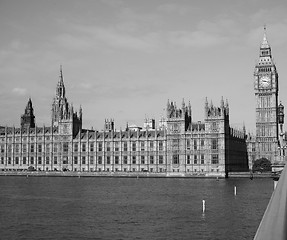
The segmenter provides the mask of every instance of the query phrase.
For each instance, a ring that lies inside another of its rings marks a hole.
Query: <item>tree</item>
[[[268,159],[264,158],[259,158],[261,159],[257,159],[253,164],[252,170],[253,172],[258,171],[263,172],[267,172],[272,170],[271,163]]]

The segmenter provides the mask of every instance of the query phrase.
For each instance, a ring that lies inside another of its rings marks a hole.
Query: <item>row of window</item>
[[[140,159],[137,158],[137,156],[132,156],[129,162],[128,156],[123,156],[123,162],[121,163],[119,155],[112,158],[109,156],[105,156],[105,163],[102,156],[98,156],[97,161],[94,160],[96,159],[92,156],[89,157],[83,156],[79,160],[78,156],[74,156],[73,160],[73,164],[91,164],[89,165],[98,164],[105,164],[109,165],[112,164],[165,164],[163,155],[158,155],[158,163],[156,161],[155,156],[149,156],[148,158],[145,156],[140,156]],[[27,164],[40,164],[38,165],[45,164],[61,164],[57,156],[54,156],[53,160],[49,157],[43,158],[39,156],[37,159],[33,157],[28,158],[24,156],[22,159],[22,164],[26,165]],[[201,155],[201,157],[199,160],[197,155],[193,155],[193,161],[191,160],[191,156],[187,154],[186,164],[205,164],[204,155]],[[211,164],[218,164],[218,154],[212,154]],[[179,155],[174,155],[172,160],[173,164],[179,164]],[[63,156],[62,160],[62,164],[68,164],[68,156]],[[13,164],[11,156],[7,158],[7,164]],[[20,158],[15,156],[15,163],[17,166],[20,162]],[[4,157],[1,157],[1,164],[5,164]]]
[[[48,141],[53,140],[57,141],[58,140],[63,140],[65,141],[69,139],[69,137],[65,136],[52,136],[54,137],[50,136],[46,136],[45,138],[41,136],[37,136],[39,137],[15,137],[14,139],[16,142],[25,141],[23,142],[28,141],[35,141],[35,140],[39,141],[43,141],[44,139]],[[7,137],[7,141],[10,142],[14,141],[13,140],[13,138],[11,137]],[[1,139],[0,137],[0,141],[4,142],[5,140],[6,139],[2,137]]]
[[[15,153],[19,153],[21,150],[21,145],[23,154],[28,151],[32,153],[36,151],[36,146],[39,153],[44,152],[44,146],[47,153],[53,150],[53,152],[69,152],[69,145],[68,141],[63,143],[45,144],[46,145],[40,144],[14,144]],[[111,142],[106,142],[105,147],[101,141],[97,145],[97,150],[100,152],[104,150],[108,151],[120,151],[120,147],[118,142],[115,142],[113,148]],[[90,143],[89,145],[85,143],[81,143],[81,150],[78,143],[74,143],[73,151],[77,153],[80,149],[82,153],[88,151],[92,152],[96,149],[94,143]],[[132,142],[129,149],[128,144],[126,142],[122,144],[122,150],[127,151],[130,149],[133,151],[137,151],[137,142]],[[218,149],[218,139],[211,139],[211,149]],[[140,142],[139,150],[144,151],[148,150],[146,147],[145,142]],[[164,151],[164,145],[162,141],[158,143],[158,151]],[[7,144],[7,152],[12,152],[13,144]],[[5,144],[0,144],[0,152],[5,153]],[[200,148],[197,144],[197,140],[194,140],[194,150],[198,150]],[[191,148],[190,141],[191,140],[187,140],[186,144],[186,148],[189,150]],[[154,143],[150,142],[149,146],[149,150],[154,149]],[[173,139],[173,146],[178,143],[178,139]],[[204,146],[204,140],[201,140],[201,146]],[[175,146],[179,147],[178,145]]]

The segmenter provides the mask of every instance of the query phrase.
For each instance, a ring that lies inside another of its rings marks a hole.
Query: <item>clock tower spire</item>
[[[264,26],[264,30],[263,39],[261,43],[260,48],[259,59],[255,67],[254,74],[254,86],[256,101],[256,145],[257,159],[262,158],[266,158],[273,163],[278,152],[278,106],[278,74],[272,56],[271,52],[271,48],[266,36],[266,26]]]

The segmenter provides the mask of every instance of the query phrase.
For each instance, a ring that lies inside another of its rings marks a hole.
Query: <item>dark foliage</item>
[[[271,169],[271,163],[268,159],[264,158],[259,158],[261,159],[257,159],[253,164],[253,167],[252,168],[253,172],[259,171],[260,172],[266,172],[271,171],[272,167]]]

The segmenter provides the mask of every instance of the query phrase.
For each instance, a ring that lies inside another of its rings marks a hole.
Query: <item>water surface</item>
[[[34,177],[0,177],[0,211],[1,239],[193,239],[204,240],[217,239],[224,240],[253,239],[273,190],[273,180],[269,178],[257,178],[253,180],[245,179],[222,179],[218,181],[212,179],[140,178],[118,178]],[[202,213],[202,199],[206,200],[206,212]],[[237,196],[234,195],[234,185],[237,189]]]

